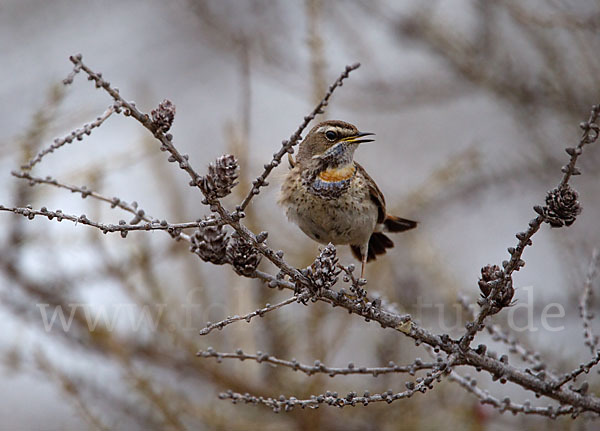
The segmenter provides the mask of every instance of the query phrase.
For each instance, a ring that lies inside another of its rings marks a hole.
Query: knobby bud
[[[152,121],[158,131],[165,133],[171,128],[175,116],[176,110],[175,106],[170,100],[165,100],[161,102],[157,108],[151,111]]]
[[[216,226],[211,226],[201,227],[195,231],[191,238],[191,242],[190,251],[198,255],[202,260],[219,265],[223,264],[227,262],[227,256],[226,252],[229,241],[229,239],[226,232],[220,224]]]
[[[503,273],[498,265],[487,265],[481,269],[481,277],[478,282],[482,297],[486,298],[491,292],[491,286],[488,284],[491,282],[503,278]]]
[[[322,289],[330,289],[338,280],[338,275],[340,274],[341,270],[337,267],[338,259],[336,255],[336,249],[330,242],[320,253],[320,254],[309,268],[307,268],[306,275],[318,292]]]
[[[544,208],[544,221],[548,223],[553,227],[570,226],[575,220],[577,215],[581,213],[582,209],[580,204],[578,201],[578,193],[567,184],[566,185],[556,188],[548,192],[546,199],[546,205]]]
[[[243,239],[236,233],[231,236],[232,240],[227,247],[227,257],[236,272],[237,273],[244,276],[250,276],[253,274],[261,260],[262,256],[257,249]]]
[[[239,166],[237,161],[233,155],[226,154],[220,157],[215,161],[215,164],[210,164],[208,168],[208,173],[202,180],[202,186],[205,193],[210,197],[215,198],[219,198],[227,196],[231,191],[234,186],[239,183],[235,181],[238,177],[238,170]]]
[[[478,283],[481,293],[482,298],[488,298],[492,291],[492,282],[499,282],[498,288],[496,290],[496,295],[492,299],[495,305],[500,308],[510,306],[514,295],[514,290],[511,279],[504,280],[504,273],[498,265],[487,265],[481,269],[481,277]]]

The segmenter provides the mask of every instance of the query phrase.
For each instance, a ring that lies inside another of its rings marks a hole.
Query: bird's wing
[[[384,223],[386,216],[386,206],[384,197],[381,191],[373,179],[369,175],[366,171],[360,164],[355,162],[358,172],[366,178],[369,189],[369,194],[371,199],[377,207],[378,211],[378,216],[377,223]]]

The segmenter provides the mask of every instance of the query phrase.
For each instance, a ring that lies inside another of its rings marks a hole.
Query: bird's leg
[[[368,241],[366,244],[361,247],[361,254],[362,258],[361,265],[361,273],[360,278],[364,280],[364,276],[367,262],[368,254]]]

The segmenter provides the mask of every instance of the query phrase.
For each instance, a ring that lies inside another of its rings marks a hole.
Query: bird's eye
[[[328,140],[332,141],[336,140],[337,136],[337,133],[335,132],[336,131],[330,130],[326,132],[325,135]]]

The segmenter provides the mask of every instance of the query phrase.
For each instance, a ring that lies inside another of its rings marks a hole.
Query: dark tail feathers
[[[375,260],[377,255],[385,254],[387,248],[395,247],[393,241],[384,234],[380,232],[376,232],[371,235],[369,240],[368,253],[367,257],[367,261]],[[351,245],[351,250],[354,256],[360,261],[362,260],[362,256],[360,246],[355,245]]]
[[[374,232],[369,239],[367,261],[375,260],[377,255],[381,255],[386,253],[386,249],[394,247],[393,241],[382,232]],[[417,226],[417,222],[403,218],[387,215],[384,221],[384,226],[388,232],[400,232],[412,229]],[[360,246],[356,245],[351,245],[351,249],[354,256],[360,261],[362,260],[362,256]]]
[[[417,223],[418,222],[389,215],[386,215],[384,222],[384,226],[390,232],[400,232],[412,229],[417,226]]]

